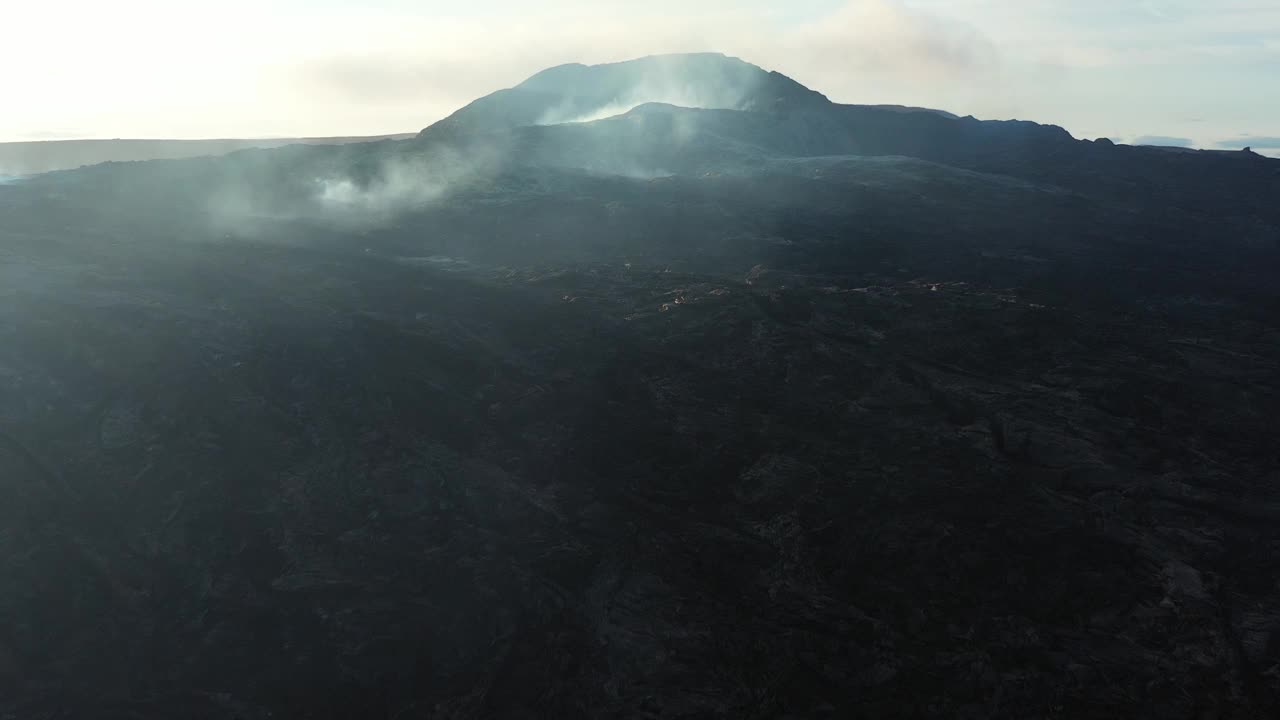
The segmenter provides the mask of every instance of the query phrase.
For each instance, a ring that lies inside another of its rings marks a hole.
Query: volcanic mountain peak
[[[810,101],[826,102],[822,95],[779,73],[769,71],[739,58],[709,52],[680,54],[654,55],[626,61],[593,65],[574,63],[553,67],[537,73],[516,87],[524,89],[573,96],[602,97],[632,94],[660,96],[674,90],[697,93],[714,102],[700,107],[718,107],[722,109],[740,109],[756,95],[772,90],[785,92],[791,99],[804,98]],[[652,96],[649,100],[662,100]]]
[[[828,98],[779,73],[767,71],[743,60],[716,53],[693,53],[650,56],[628,61],[596,65],[566,64],[540,71],[513,88],[502,90],[477,100],[431,127],[458,130],[485,131],[530,125],[545,125],[589,121],[620,114],[646,103],[656,102],[685,107],[765,111],[830,105]]]

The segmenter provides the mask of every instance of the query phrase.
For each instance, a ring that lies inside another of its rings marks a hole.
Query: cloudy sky
[[[0,0],[0,141],[84,137],[254,137],[348,135],[415,131],[478,96],[516,83],[541,68],[567,62],[608,62],[654,53],[716,50],[776,69],[842,102],[920,104],[984,118],[1018,118],[1061,124],[1075,135],[1212,147],[1280,148],[1280,0],[644,0],[219,0]]]

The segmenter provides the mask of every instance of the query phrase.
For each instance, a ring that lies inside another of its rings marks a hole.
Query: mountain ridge
[[[231,138],[176,139],[154,138],[103,138],[0,142],[0,174],[26,175],[65,170],[106,162],[130,162],[223,155],[243,149],[268,149],[297,144],[344,144],[406,139],[414,136],[411,132],[376,136],[346,136],[286,138],[282,137],[247,139]]]
[[[748,133],[732,139],[754,146],[760,131],[747,128],[775,122],[773,144],[789,145],[812,154],[904,155],[1032,180],[1059,183],[1090,191],[1107,191],[1119,196],[1158,192],[1191,204],[1202,204],[1201,193],[1213,196],[1210,203],[1249,197],[1254,209],[1280,223],[1280,213],[1270,211],[1261,199],[1280,188],[1267,160],[1261,155],[1194,152],[1175,160],[1159,150],[1077,139],[1060,126],[1021,120],[981,120],[932,109],[836,103],[785,76],[722,54],[661,55],[606,65],[566,64],[537,73],[520,85],[483,97],[418,133],[417,142],[466,142],[465,137],[567,123],[547,121],[554,115],[607,123],[649,102],[670,106],[664,113],[691,118],[717,117],[725,121],[721,129],[696,119],[693,124],[712,134]],[[621,152],[660,155],[672,153],[670,141],[643,150],[624,134],[618,140]],[[716,97],[699,91],[717,77],[741,73],[738,84]],[[661,97],[673,87],[688,89],[686,101],[701,93],[719,102],[691,103]],[[719,110],[743,113],[737,120],[730,113],[697,116],[696,110]],[[600,129],[578,129],[589,141]],[[565,141],[564,155],[573,156],[573,142]],[[1258,164],[1239,163],[1245,158]]]

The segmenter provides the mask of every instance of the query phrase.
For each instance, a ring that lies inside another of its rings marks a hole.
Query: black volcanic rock
[[[223,158],[105,165],[0,185],[0,718],[831,718],[1251,718],[1280,716],[1280,465],[1273,436],[1280,411],[1280,223],[1276,207],[1280,162],[1240,153],[1175,152],[1075,140],[1057,126],[963,118],[914,109],[835,105],[737,60],[697,56],[617,66],[556,68],[403,142],[238,152]],[[590,123],[536,124],[568,96],[574,112],[616,101],[663,65],[756,79],[785,102],[708,110],[652,101]]]

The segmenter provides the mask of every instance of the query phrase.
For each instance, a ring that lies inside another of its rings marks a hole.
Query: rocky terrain
[[[225,158],[103,166],[0,186],[0,490],[0,718],[1195,718],[1266,718],[1280,712],[1280,411],[1278,162],[1244,155],[1177,153],[1077,141],[1058,128],[985,122],[914,109],[839,106],[783,78],[722,58],[701,56],[542,73],[526,88],[480,102],[485,121],[448,121],[402,143],[242,152]],[[709,66],[714,87],[746,88],[697,109],[674,107],[668,88],[695,89]],[[657,100],[590,123],[538,124],[549,106],[587,115],[647,96]]]

